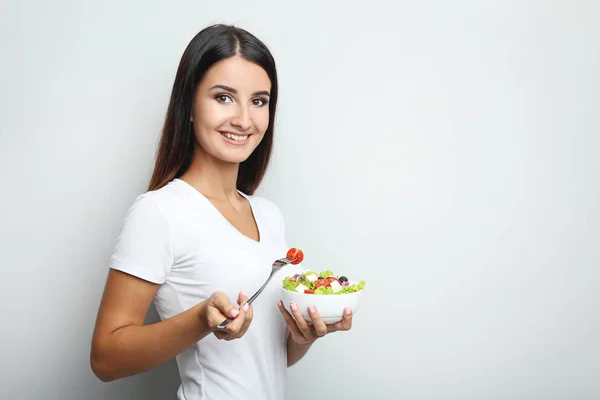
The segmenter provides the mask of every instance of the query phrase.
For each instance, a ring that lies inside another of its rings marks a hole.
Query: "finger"
[[[242,309],[239,313],[237,318],[233,319],[226,327],[219,330],[227,335],[226,339],[229,340],[237,338],[242,336],[243,334],[242,330],[246,321],[246,312]]]
[[[244,291],[240,291],[238,295],[237,302],[238,305],[241,306],[248,300],[248,297],[246,295]]]
[[[219,330],[226,333],[237,335],[245,321],[246,313],[243,307],[240,311],[232,304],[229,301],[228,297],[222,293],[216,293],[213,297],[213,311],[210,316],[209,320],[214,330]],[[225,318],[229,318],[233,320],[223,329],[218,329],[217,327]]]
[[[292,336],[298,338],[303,336],[293,318],[285,308],[281,300],[280,302],[279,300],[278,305],[279,309],[289,329]]]
[[[218,292],[213,295],[213,300],[212,302],[214,307],[218,309],[222,314],[228,318],[232,318],[233,319],[237,317],[240,312],[229,300],[229,299],[224,293]]]
[[[244,292],[242,291],[241,290],[238,296],[238,304],[240,305],[240,309],[244,309],[242,310],[246,313],[245,318],[245,319],[248,323],[253,317],[253,309],[250,304],[246,303],[248,302],[248,298]]]
[[[302,334],[306,339],[311,340],[314,336],[311,328],[308,323],[304,318],[298,306],[293,301],[290,305],[292,312],[293,317],[294,315],[295,322],[298,328]]]
[[[237,338],[241,337],[245,334],[249,327],[253,318],[253,309],[251,305],[247,303],[248,297],[241,291],[238,297],[238,302],[241,306],[243,303],[242,309],[245,313],[245,317],[242,325],[240,329],[236,335]]]
[[[227,330],[235,334],[236,334],[241,331],[243,325],[245,324],[247,316],[247,312],[243,306],[239,311],[239,313],[237,317],[232,320],[227,327]]]
[[[318,311],[315,306],[312,305],[308,307],[308,312],[312,320],[315,333],[319,337],[323,337],[328,333],[328,329],[326,325],[322,320]]]
[[[336,323],[332,325],[328,325],[328,329],[329,333],[335,332],[338,331],[346,331],[351,329],[352,325],[352,317],[353,319],[352,311],[350,307],[345,307],[343,317],[341,321]]]
[[[341,322],[342,328],[344,330],[350,330],[352,326],[353,316],[353,315],[352,311],[350,307],[345,307],[343,319]]]
[[[231,334],[225,331],[217,330],[214,333],[215,336],[220,340],[230,340]]]

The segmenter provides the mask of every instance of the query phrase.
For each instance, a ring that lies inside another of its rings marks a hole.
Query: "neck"
[[[205,196],[209,198],[224,200],[232,200],[237,199],[238,195],[236,183],[239,170],[239,163],[230,163],[219,160],[197,149],[190,167],[180,178],[197,189]]]

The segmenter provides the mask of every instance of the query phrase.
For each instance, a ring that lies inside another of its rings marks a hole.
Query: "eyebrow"
[[[215,89],[221,89],[237,94],[238,92],[237,90],[231,87],[224,85],[218,84],[209,89],[209,91],[211,91]],[[270,93],[267,91],[257,91],[252,94],[252,96],[257,96],[261,95],[270,96]]]

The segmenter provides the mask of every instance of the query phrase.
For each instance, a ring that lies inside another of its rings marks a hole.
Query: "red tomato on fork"
[[[302,251],[298,249],[294,248],[290,248],[287,253],[286,258],[291,259],[292,259],[291,264],[298,264],[303,261],[304,256]]]

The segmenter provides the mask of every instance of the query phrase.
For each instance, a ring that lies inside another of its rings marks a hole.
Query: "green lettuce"
[[[283,288],[294,292],[300,283],[310,290],[314,290],[314,293],[318,295],[325,295],[348,294],[363,290],[366,284],[365,280],[362,280],[356,284],[346,286],[342,286],[341,290],[334,294],[332,287],[318,287],[315,291],[314,286],[314,282],[306,279],[306,276],[313,274],[323,277],[332,276],[337,276],[332,271],[328,270],[321,272],[319,275],[310,269],[297,277],[297,281],[290,280],[294,277],[289,276],[282,280]]]
[[[300,282],[297,282],[291,281],[289,277],[288,277],[283,280],[283,288],[291,291],[295,291],[299,283]]]
[[[333,289],[330,287],[321,287],[323,286],[319,287],[315,290],[315,294],[322,295],[328,295],[335,294],[334,292],[333,294]]]
[[[317,276],[325,278],[329,276],[337,276],[331,270],[327,270],[322,272]]]

